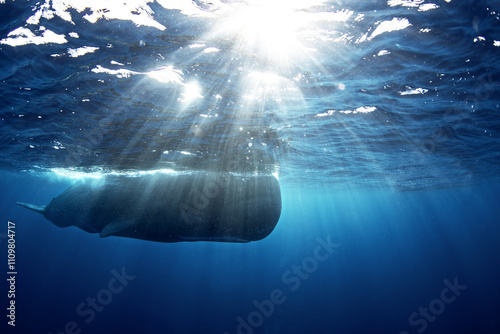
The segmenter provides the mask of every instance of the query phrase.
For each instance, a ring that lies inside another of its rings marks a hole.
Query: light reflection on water
[[[473,174],[491,170],[489,163],[477,169],[473,162],[491,154],[478,148],[491,146],[488,138],[468,142],[467,132],[476,130],[491,136],[493,129],[469,129],[468,121],[487,125],[475,111],[496,109],[491,93],[496,85],[487,68],[499,43],[486,27],[499,16],[491,7],[471,20],[457,9],[462,5],[449,1],[436,4],[424,1],[389,0],[375,3],[327,1],[179,1],[88,2],[68,1],[47,1],[35,4],[29,17],[15,24],[0,40],[4,52],[16,52],[36,46],[37,56],[27,62],[35,69],[34,73],[20,65],[7,66],[15,81],[5,83],[12,97],[11,113],[6,116],[12,127],[6,127],[7,136],[14,136],[18,146],[9,155],[20,169],[36,168],[22,164],[27,156],[43,168],[68,168],[117,170],[190,169],[206,165],[218,170],[234,159],[248,171],[281,172],[291,180],[312,179],[344,183],[354,180],[397,187],[431,184],[448,177],[443,165],[470,180]],[[463,14],[463,32],[452,29]],[[47,88],[55,93],[36,95],[38,90]],[[50,69],[48,75],[39,69],[45,67]],[[25,82],[21,88],[15,78]]]

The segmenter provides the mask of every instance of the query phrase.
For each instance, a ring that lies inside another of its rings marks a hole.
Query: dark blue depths
[[[329,190],[324,188],[309,189],[283,186],[283,215],[275,231],[265,240],[248,244],[200,243],[163,244],[116,237],[102,239],[72,227],[61,230],[34,213],[13,206],[9,199],[20,198],[42,203],[65,187],[64,182],[9,174],[4,174],[2,181],[5,196],[2,202],[2,220],[16,222],[17,279],[16,286],[17,315],[15,333],[78,333],[138,332],[149,333],[355,333],[362,332],[385,333],[496,333],[500,327],[498,320],[500,305],[498,243],[498,183],[477,185],[473,187],[414,192]],[[6,253],[6,239],[2,238],[2,252]]]

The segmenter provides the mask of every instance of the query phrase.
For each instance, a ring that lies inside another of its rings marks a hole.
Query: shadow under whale
[[[107,176],[102,179],[82,182],[72,186],[56,197],[46,207],[20,202],[16,204],[37,212],[59,227],[75,226],[89,233],[99,233],[100,237],[119,236],[161,242],[201,241],[248,242],[263,239],[273,231],[281,214],[281,197],[280,186],[277,178],[271,175],[241,175],[229,173],[203,172],[189,173],[156,173],[134,177],[122,176]]]

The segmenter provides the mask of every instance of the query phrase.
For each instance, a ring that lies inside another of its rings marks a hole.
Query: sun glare
[[[184,85],[183,93],[181,93],[182,98],[181,99],[182,102],[186,104],[190,104],[192,102],[196,99],[204,98],[201,94],[201,88],[197,81],[193,81]]]
[[[239,51],[254,54],[260,58],[272,63],[286,63],[290,57],[294,56],[304,49],[298,38],[299,31],[305,27],[309,20],[309,14],[303,10],[305,6],[298,1],[270,0],[254,0],[244,4],[236,5],[221,18],[220,23],[215,32],[216,37],[222,37],[235,42],[234,48]]]

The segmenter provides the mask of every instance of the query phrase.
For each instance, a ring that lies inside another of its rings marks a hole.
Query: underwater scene
[[[4,263],[1,283],[2,333],[86,334],[123,333],[170,334],[199,333],[237,334],[288,333],[498,334],[500,329],[500,1],[488,0],[350,0],[130,0],[54,0],[26,1],[0,0],[0,253]]]

